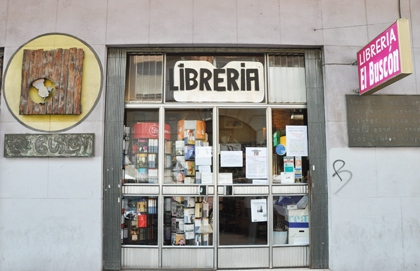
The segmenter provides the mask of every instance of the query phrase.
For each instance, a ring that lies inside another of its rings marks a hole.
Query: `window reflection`
[[[219,197],[219,245],[258,245],[267,244],[267,204],[266,197]],[[265,221],[258,221],[260,220],[264,220],[265,217]]]
[[[220,158],[219,173],[223,173],[219,178],[219,184],[225,184],[256,183],[267,182],[267,160],[266,137],[266,113],[265,109],[226,109],[220,110],[219,123]]]

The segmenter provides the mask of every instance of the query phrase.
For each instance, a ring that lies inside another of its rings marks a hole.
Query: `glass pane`
[[[213,184],[212,171],[212,135],[211,131],[212,123],[212,110],[208,109],[192,109],[190,110],[167,110],[165,114],[165,120],[170,131],[168,137],[167,145],[171,146],[172,151],[165,159],[172,160],[172,164],[168,162],[165,166],[165,184]]]
[[[165,80],[166,90],[165,102],[226,102],[230,101],[237,102],[241,99],[242,102],[261,102],[264,98],[264,55],[191,55],[169,54],[166,57],[166,76]],[[176,61],[197,61],[190,64],[184,62],[175,67]],[[237,98],[235,101],[231,97],[232,93]],[[244,96],[253,96],[248,98]],[[245,63],[238,63],[240,61]]]
[[[128,68],[127,85],[125,98],[126,102],[161,102],[163,89],[163,80],[162,71],[163,55],[130,55],[128,62]]]
[[[219,137],[220,149],[219,184],[262,183],[267,183],[267,170],[268,166],[267,157],[266,134],[266,109],[221,109],[219,112]]]
[[[124,184],[135,183],[158,183],[158,163],[159,135],[158,110],[126,110],[126,126],[129,131],[125,141],[125,150],[124,165],[125,171]],[[165,126],[165,130],[169,130],[168,126]]]
[[[292,196],[287,195],[283,196],[274,196],[273,213],[273,244],[276,245],[288,244],[295,245],[305,245],[309,244],[309,220],[308,199],[308,195],[300,195]]]
[[[304,55],[271,55],[269,58],[269,103],[306,103],[306,91],[305,76]]]
[[[122,238],[123,244],[150,245],[157,245],[158,214],[158,197],[147,197],[125,196],[122,200]]]
[[[307,116],[306,109],[273,109],[272,114],[273,144],[272,166],[273,172],[273,182],[276,183],[288,184],[299,183],[307,183],[309,170],[309,160],[307,156],[300,156],[290,155],[286,152],[287,146],[287,131],[286,126],[292,126],[301,127],[305,129],[307,125]],[[303,140],[307,140],[307,134],[305,134]]]
[[[165,197],[164,208],[164,245],[185,246],[183,245],[196,246],[208,246],[212,245],[213,233],[213,197]]]
[[[219,197],[219,245],[240,245],[267,244],[267,197]]]

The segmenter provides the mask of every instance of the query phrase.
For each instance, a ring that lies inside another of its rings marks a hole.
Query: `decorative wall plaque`
[[[84,54],[83,49],[74,48],[64,49],[60,49],[45,51],[43,49],[33,50],[24,50],[23,54],[22,69],[22,80],[19,110],[19,115],[38,115],[42,114],[65,115],[77,115],[81,114],[82,73]]]
[[[15,157],[94,157],[94,133],[82,134],[5,134],[4,151],[4,157],[8,158]]]

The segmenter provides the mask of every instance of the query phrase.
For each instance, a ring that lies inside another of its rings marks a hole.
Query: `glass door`
[[[218,159],[218,205],[219,209],[218,222],[218,268],[265,268],[269,267],[268,226],[269,214],[268,210],[269,190],[269,153],[267,149],[267,108],[220,108],[218,112],[218,144],[219,148]]]

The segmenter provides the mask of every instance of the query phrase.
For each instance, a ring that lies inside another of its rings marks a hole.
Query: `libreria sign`
[[[204,61],[179,61],[175,63],[174,68],[169,70],[170,91],[173,91],[174,99],[180,102],[261,102],[264,98],[263,64],[261,62],[243,61],[233,61],[228,63],[222,68],[216,68],[210,62]]]
[[[372,93],[412,73],[412,61],[408,19],[398,19],[396,22],[369,43],[357,53],[360,94]]]

